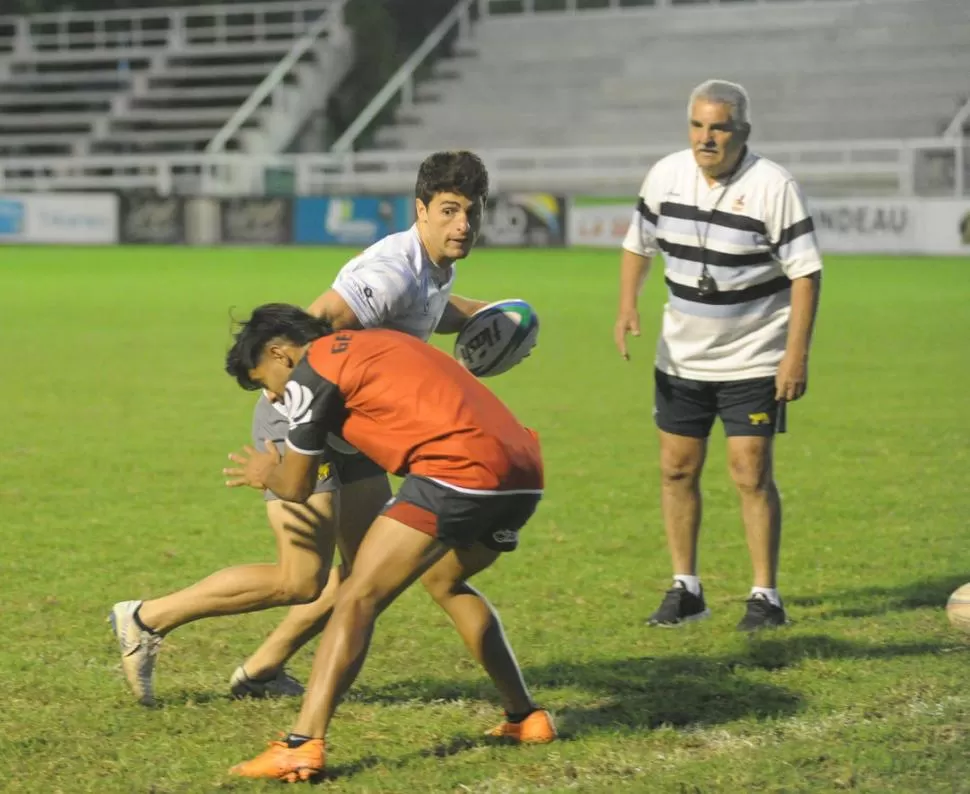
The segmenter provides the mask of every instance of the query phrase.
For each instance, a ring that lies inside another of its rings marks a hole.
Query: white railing
[[[25,57],[34,52],[85,55],[131,49],[162,48],[171,45],[229,45],[301,37],[307,28],[334,0],[299,0],[294,2],[258,2],[229,5],[223,4],[157,9],[117,11],[40,13],[26,17],[0,16],[0,47],[11,43],[11,36],[2,32],[13,29],[12,48],[14,55]]]
[[[414,73],[453,28],[458,27],[460,40],[467,38],[471,26],[470,15],[472,6],[476,4],[481,5],[481,0],[460,0],[455,6],[428,35],[420,45],[374,97],[345,131],[333,144],[330,151],[334,153],[342,153],[352,150],[354,142],[367,128],[388,103],[400,92],[403,107],[408,107],[413,103],[414,93]]]
[[[947,127],[943,134],[943,138],[959,138],[964,137],[964,129],[970,120],[970,95],[961,107],[957,112],[952,120]]]
[[[292,175],[294,193],[304,195],[353,192],[370,193],[412,191],[417,167],[429,151],[370,151],[357,153],[264,156],[228,154],[161,157],[139,156],[7,159],[0,161],[0,191],[103,190],[144,189],[163,195],[177,193],[204,195],[264,194],[268,179],[282,171]],[[970,191],[964,142],[938,138],[902,141],[888,140],[761,144],[755,149],[784,166],[799,180],[811,184],[813,194],[822,198],[830,187],[833,193],[863,187],[882,195],[964,196]],[[606,192],[623,195],[635,191],[648,167],[671,151],[670,147],[628,148],[480,150],[496,190],[539,190],[569,192]],[[235,175],[230,185],[224,177],[228,170]]]
[[[343,24],[343,10],[348,0],[332,0],[326,11],[320,15],[301,38],[295,42],[289,51],[255,89],[206,146],[206,153],[218,153],[223,151],[226,144],[269,97],[283,87],[283,80],[315,44],[320,36],[326,31],[330,45],[336,46],[349,40],[349,32]],[[327,92],[323,91],[321,86],[315,86],[316,100],[320,105],[325,101]],[[300,118],[304,120],[311,109],[304,101]],[[288,113],[297,112],[291,108]]]
[[[483,0],[480,11],[485,14],[500,16],[511,14],[541,14],[563,12],[579,12],[626,11],[647,8],[657,8],[713,6],[735,7],[755,4],[762,5],[776,5],[788,8],[797,5],[863,2],[869,2],[873,0],[642,0],[635,2],[628,0],[570,0],[500,0]],[[897,0],[901,2],[915,2],[919,0]]]

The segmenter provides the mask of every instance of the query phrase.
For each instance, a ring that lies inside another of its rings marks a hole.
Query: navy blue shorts
[[[716,418],[721,418],[727,436],[744,436],[771,437],[780,432],[785,432],[785,403],[775,400],[776,386],[774,377],[718,382],[699,381],[681,378],[665,373],[657,369],[655,373],[655,421],[658,428],[667,433],[696,438],[708,438]]]

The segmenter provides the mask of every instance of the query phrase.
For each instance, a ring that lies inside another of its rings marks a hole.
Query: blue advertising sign
[[[368,246],[386,235],[408,229],[412,222],[413,199],[407,196],[337,196],[331,197],[300,197],[296,199],[293,215],[293,242],[297,244],[318,244],[359,246]]]
[[[25,209],[23,201],[16,199],[0,198],[0,236],[7,236],[11,237],[21,235],[24,230]]]

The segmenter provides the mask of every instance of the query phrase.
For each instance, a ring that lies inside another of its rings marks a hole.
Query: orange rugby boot
[[[549,712],[543,709],[536,709],[520,723],[504,722],[489,731],[486,735],[495,738],[502,738],[523,743],[548,743],[557,738],[558,734],[553,719]]]
[[[230,769],[230,775],[252,778],[269,778],[292,783],[311,780],[321,774],[325,765],[325,747],[323,739],[311,739],[300,746],[291,749],[285,741],[277,741],[271,742],[268,749],[253,759],[239,764]]]

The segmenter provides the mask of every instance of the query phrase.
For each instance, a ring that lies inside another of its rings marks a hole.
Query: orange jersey
[[[424,476],[455,487],[483,491],[542,490],[543,484],[542,462],[537,435],[522,425],[499,398],[447,354],[406,334],[391,330],[371,329],[363,331],[342,331],[316,340],[293,372],[286,388],[286,403],[290,416],[289,447],[303,454],[322,454],[329,432],[339,436],[390,473]]]

